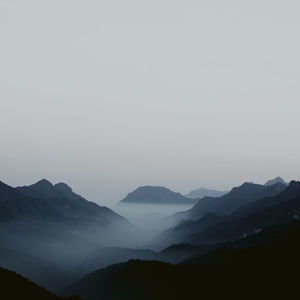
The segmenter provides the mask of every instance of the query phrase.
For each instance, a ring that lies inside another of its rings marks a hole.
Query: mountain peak
[[[40,180],[34,184],[30,186],[32,186],[32,187],[36,186],[43,187],[53,187],[53,184],[49,181],[46,179],[42,179]]]
[[[287,185],[287,184],[282,178],[278,176],[278,177],[275,178],[267,181],[264,185],[266,186],[270,186],[275,184],[277,183],[281,183]]]

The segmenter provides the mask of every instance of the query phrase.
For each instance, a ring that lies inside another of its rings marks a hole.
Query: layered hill
[[[0,267],[0,283],[1,281],[0,297],[1,299],[12,300],[23,300],[21,299],[28,300],[26,299],[35,300],[80,300],[80,298],[72,296],[73,297],[63,298],[56,296],[45,289],[33,283],[27,279],[17,274],[16,273]]]
[[[211,227],[213,227],[217,230],[225,224],[239,221],[241,219],[252,214],[253,222],[256,213],[277,204],[296,198],[300,193],[297,187],[298,186],[297,182],[292,182],[286,189],[281,183],[277,183],[271,186],[264,188],[261,193],[255,194],[254,198],[268,194],[276,194],[275,196],[262,198],[258,199],[240,207],[229,215],[220,215],[213,213],[208,213],[202,217],[196,220],[191,220],[183,221],[177,225],[163,232],[155,239],[154,243],[159,244],[162,246],[167,246],[173,244],[184,242],[194,243],[193,237],[197,235],[201,235],[201,232],[208,230],[212,230]],[[227,241],[225,240],[217,240],[215,243]],[[201,243],[206,243],[203,239]],[[243,188],[243,184],[241,188]]]
[[[249,205],[242,208],[226,218],[224,220],[201,231],[191,235],[183,239],[183,242],[195,244],[211,244],[225,242],[249,236],[261,231],[272,226],[289,223],[300,218],[300,182],[292,181],[286,190],[285,190],[276,196],[260,199]]]
[[[199,200],[190,210],[178,213],[173,216],[174,220],[191,219],[198,219],[203,216],[209,213],[212,213],[220,215],[225,215],[229,214],[233,212],[239,208],[247,204],[255,201],[262,198],[273,196],[279,193],[288,187],[285,184],[279,183],[269,186],[251,183],[247,182],[238,187],[235,187],[228,193],[223,196],[217,198],[213,197],[205,197]]]

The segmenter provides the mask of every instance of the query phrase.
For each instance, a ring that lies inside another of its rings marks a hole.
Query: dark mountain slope
[[[31,300],[62,300],[63,298],[56,296],[46,290],[31,282],[27,279],[19,275],[14,272],[4,269],[0,267],[0,279],[1,285],[0,294],[0,298],[4,300],[22,300],[22,299],[26,300],[30,299]],[[64,298],[66,300],[80,300],[79,297],[70,297],[68,298]]]
[[[176,193],[164,187],[156,186],[144,186],[138,188],[132,192],[127,195],[124,199],[119,202],[124,203],[147,204],[179,204],[177,205],[184,204],[193,204],[197,202],[197,200],[184,197],[180,193]]]
[[[190,264],[197,263],[202,264],[213,263],[210,259],[206,260],[206,257],[213,257],[215,252],[219,252],[220,249],[233,249],[237,250],[242,249],[247,249],[251,247],[255,247],[272,245],[278,241],[285,240],[288,235],[292,232],[300,232],[300,221],[295,221],[285,224],[279,225],[264,229],[258,233],[230,242],[218,244],[208,245],[199,245],[181,244],[172,246],[162,251],[169,255],[169,253],[181,253],[181,255],[187,257],[179,263],[181,264]]]
[[[280,183],[267,187],[257,184],[249,183],[245,183],[239,187],[234,188],[227,194],[219,198],[210,199],[206,198],[201,200],[190,210],[189,214],[189,218],[201,217],[207,213],[213,213],[221,215],[229,214],[240,207],[248,203],[254,202],[256,200],[262,198],[273,196],[279,193],[284,190],[286,186]]]
[[[184,242],[195,244],[211,244],[225,242],[237,239],[251,235],[269,227],[291,222],[300,218],[300,197],[288,200],[256,212],[249,214],[242,218],[229,221],[222,222],[210,227],[203,231],[192,235],[184,239]]]

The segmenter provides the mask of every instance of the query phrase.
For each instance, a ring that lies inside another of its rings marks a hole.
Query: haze
[[[299,177],[300,80],[299,1],[246,1],[89,1],[26,1],[0,1],[0,110],[1,180],[15,186],[29,184],[42,178],[57,182],[64,181],[85,197],[99,203],[111,204],[120,200],[130,191],[140,185],[163,185],[183,193],[202,186],[224,190],[244,181],[264,182],[268,179],[280,175],[286,180]]]

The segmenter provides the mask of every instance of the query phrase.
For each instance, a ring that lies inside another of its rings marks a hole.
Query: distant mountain
[[[271,186],[266,186],[247,182],[238,187],[235,187],[228,193],[221,197],[216,198],[212,197],[205,197],[198,201],[190,210],[183,212],[178,213],[171,217],[175,220],[190,219],[198,219],[207,214],[212,213],[220,215],[225,215],[229,214],[233,212],[239,208],[258,199],[276,195],[277,194],[284,190],[287,186],[281,183],[277,183]]]
[[[0,267],[0,283],[1,281],[0,297],[1,299],[14,300],[14,299],[23,300],[29,299],[32,300],[61,300],[61,298],[56,296],[45,289],[31,282],[27,279],[16,273]],[[80,297],[69,297],[64,300],[80,300]]]
[[[160,262],[132,260],[128,262],[111,266],[94,272],[68,287],[62,290],[59,294],[65,295],[78,294],[86,300],[94,300],[98,299],[109,300],[129,299],[133,300],[138,299],[193,299],[198,296],[211,299],[227,298],[234,299],[287,299],[294,298],[298,291],[298,279],[294,271],[300,268],[299,256],[300,248],[300,226],[298,222],[289,232],[268,244],[244,249],[220,248],[203,256],[195,257],[178,266]]]
[[[300,182],[292,181],[286,190],[285,190],[276,196],[258,200],[251,205],[232,214],[228,219],[209,227],[204,230],[186,237],[183,241],[184,243],[199,244],[210,244],[221,243],[234,240],[252,235],[268,227],[289,223],[300,218]]]
[[[200,215],[200,208],[205,211],[204,207],[197,204],[190,210],[185,213],[186,221],[182,221],[178,224],[164,231],[152,241],[154,247],[159,248],[166,247],[173,244],[180,243],[187,237],[190,235],[198,233],[212,226],[222,222],[229,221],[240,218],[246,215],[263,209],[274,204],[275,199],[269,199],[263,198],[267,195],[275,195],[286,189],[286,186],[280,183],[275,184],[267,187],[259,185],[249,184],[244,184],[239,188],[220,198],[216,198],[211,204],[215,204],[215,206],[207,206],[205,207],[212,211],[197,219],[195,216]],[[220,206],[223,213],[224,203],[229,205],[235,204],[238,208],[230,214],[218,214],[214,212],[220,212]],[[236,194],[241,195],[241,200],[246,204],[240,207],[237,202]],[[253,198],[249,198],[244,194],[248,189]],[[287,194],[284,195],[279,202],[289,199]],[[256,199],[261,197],[262,201]],[[254,190],[260,192],[253,193]],[[192,215],[194,219],[189,219]],[[225,203],[220,202],[221,199]]]
[[[180,205],[184,204],[189,205],[196,203],[198,199],[190,199],[185,197],[179,193],[174,192],[164,187],[156,186],[142,186],[127,195],[124,199],[119,202],[124,203],[147,204],[175,204]]]
[[[277,183],[282,183],[280,184],[288,185],[288,183],[284,181],[281,177],[277,177],[275,178],[270,180],[265,183],[265,186],[269,186],[273,185]]]
[[[48,260],[57,262],[66,263],[69,261],[76,260],[83,255],[88,255],[97,249],[101,246],[114,246],[112,245],[126,246],[136,239],[137,229],[124,218],[108,208],[97,205],[72,192],[71,188],[64,184],[52,185],[49,181],[43,180],[33,185],[26,187],[13,188],[1,182],[0,183],[0,247],[29,252],[35,255],[44,257]]]
[[[189,193],[185,195],[185,197],[193,199],[200,199],[204,197],[220,197],[226,194],[228,192],[226,191],[220,191],[211,189],[203,188],[199,188],[201,189],[197,189],[193,190]]]
[[[51,198],[55,197],[66,198],[72,200],[85,200],[84,198],[79,195],[74,193],[71,188],[67,184],[63,183],[58,183],[54,185],[49,181],[45,179],[43,179],[32,185],[28,186],[18,187],[15,189],[26,195],[39,198]]]

